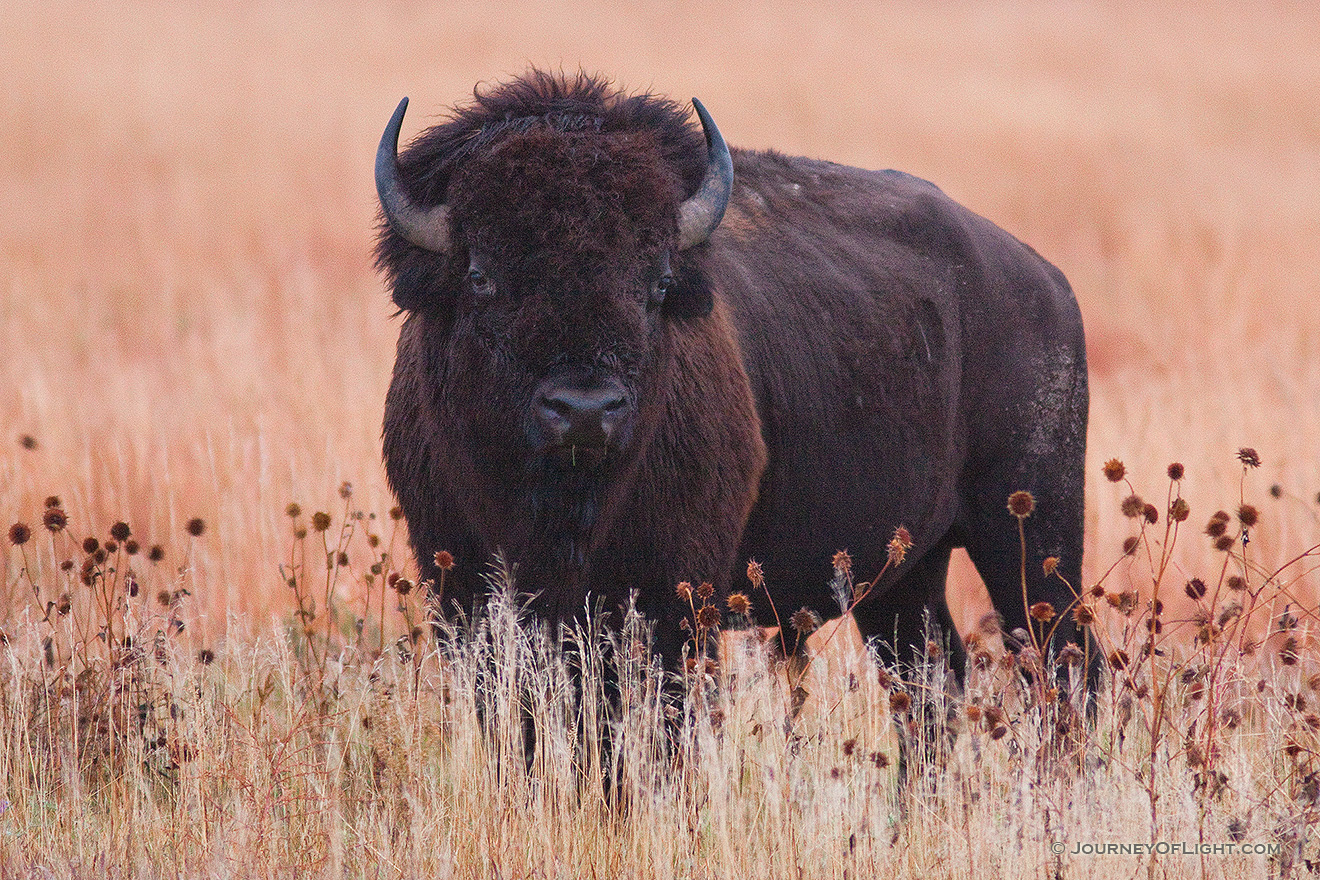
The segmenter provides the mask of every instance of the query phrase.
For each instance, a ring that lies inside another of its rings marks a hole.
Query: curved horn
[[[408,98],[404,97],[398,105],[379,142],[375,165],[376,186],[385,217],[393,229],[410,243],[427,250],[444,253],[449,250],[448,207],[443,204],[427,209],[414,204],[403,190],[398,172],[397,150],[402,121],[408,104]]]
[[[708,163],[704,178],[696,193],[681,204],[679,211],[679,251],[705,242],[718,226],[723,217],[731,194],[733,181],[733,164],[728,148],[713,120],[700,101],[694,98],[692,102],[703,127],[708,147]]]

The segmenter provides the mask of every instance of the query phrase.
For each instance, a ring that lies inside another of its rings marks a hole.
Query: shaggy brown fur
[[[760,561],[781,614],[808,605],[825,614],[839,611],[829,588],[832,552],[847,547],[862,578],[880,569],[893,528],[906,524],[915,542],[909,557],[855,613],[861,632],[904,645],[921,644],[923,610],[952,631],[943,589],[951,547],[965,545],[1010,627],[1026,625],[1019,576],[1017,525],[1004,503],[1015,489],[1033,492],[1038,510],[1026,521],[1029,597],[1064,607],[1070,598],[1060,579],[1042,579],[1040,560],[1057,555],[1060,575],[1080,582],[1086,372],[1080,313],[1064,277],[1029,248],[917,178],[765,153],[733,150],[736,185],[724,222],[705,245],[675,252],[677,207],[700,183],[706,159],[704,139],[674,102],[616,92],[604,80],[535,74],[485,92],[400,154],[401,178],[415,203],[449,205],[451,254],[423,251],[383,224],[377,255],[405,317],[385,418],[385,460],[425,576],[435,577],[434,551],[449,550],[459,563],[446,579],[445,606],[468,608],[482,596],[481,571],[497,549],[518,565],[519,583],[549,620],[582,614],[589,594],[617,608],[633,589],[657,627],[657,648],[672,661],[682,640],[676,582],[710,580],[723,597],[750,557]],[[608,448],[581,453],[552,446],[535,412],[546,384],[619,388],[625,427]],[[659,303],[657,282],[669,265],[676,280]]]

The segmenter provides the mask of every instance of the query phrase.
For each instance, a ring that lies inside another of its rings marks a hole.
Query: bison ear
[[[675,268],[673,285],[666,294],[664,304],[665,313],[675,319],[684,320],[706,317],[712,312],[714,299],[713,291],[704,273],[693,265],[681,265]]]
[[[458,283],[449,267],[440,268],[434,260],[418,259],[403,261],[390,267],[392,300],[399,309],[409,312],[428,312],[448,314],[452,312],[457,297]]]

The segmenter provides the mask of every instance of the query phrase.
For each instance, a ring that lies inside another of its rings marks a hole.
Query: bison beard
[[[923,613],[954,633],[944,591],[951,548],[965,546],[1008,629],[1028,626],[1020,578],[1018,522],[1004,507],[1010,492],[1029,490],[1037,506],[1025,525],[1027,600],[1066,608],[1080,579],[1087,388],[1081,314],[1063,274],[1009,234],[950,200],[934,185],[895,171],[873,172],[769,152],[728,150],[699,103],[700,128],[671,100],[617,92],[603,79],[532,74],[481,93],[395,156],[402,103],[381,143],[376,176],[384,210],[376,256],[404,316],[384,420],[384,459],[425,578],[440,582],[433,554],[449,550],[457,565],[445,578],[444,608],[470,610],[485,594],[481,571],[497,550],[513,563],[537,614],[551,622],[583,615],[590,596],[614,610],[626,606],[631,590],[656,629],[656,648],[672,665],[684,642],[676,583],[710,581],[721,601],[752,558],[760,562],[776,607],[838,613],[830,587],[832,553],[846,547],[859,574],[881,571],[895,526],[908,526],[914,545],[853,613],[861,633],[895,646],[891,659],[909,660],[908,646],[924,645]],[[1066,615],[1060,615],[1056,640],[1079,638]],[[768,602],[754,605],[762,624],[773,623]],[[1041,574],[1047,557],[1058,557],[1057,577]],[[961,670],[962,644],[953,638],[953,661]]]

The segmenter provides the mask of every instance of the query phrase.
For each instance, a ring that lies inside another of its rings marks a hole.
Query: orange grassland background
[[[399,322],[370,260],[376,204],[371,172],[376,139],[399,97],[412,96],[405,140],[483,82],[538,66],[608,72],[620,85],[706,102],[730,142],[922,175],[1040,250],[1071,278],[1088,326],[1092,383],[1086,580],[1100,577],[1135,526],[1117,511],[1126,488],[1104,483],[1099,466],[1111,456],[1124,459],[1138,491],[1164,509],[1169,461],[1185,462],[1192,516],[1179,541],[1177,577],[1220,570],[1201,528],[1211,511],[1253,500],[1263,512],[1249,553],[1269,570],[1320,540],[1320,6],[1307,2],[817,2],[425,2],[2,2],[0,15],[0,519],[38,522],[44,497],[60,494],[80,535],[126,518],[142,541],[166,544],[165,567],[194,566],[203,631],[290,610],[278,567],[291,542],[286,503],[343,514],[339,484],[353,482],[353,506],[383,515],[393,503],[380,468],[380,418]],[[7,545],[6,614],[16,613],[14,550]],[[969,596],[982,589],[960,561],[952,589]],[[1265,464],[1243,477],[1238,447],[1255,446]],[[1140,585],[1147,565],[1124,562],[1111,578]],[[207,520],[206,534],[190,542],[182,526],[194,514]],[[1314,575],[1295,585],[1314,609]],[[975,602],[959,604],[964,624],[980,613]]]

